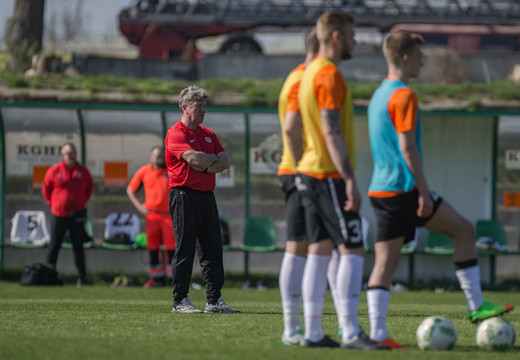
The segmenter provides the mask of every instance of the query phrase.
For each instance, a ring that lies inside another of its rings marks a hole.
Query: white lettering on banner
[[[520,150],[516,150],[510,149],[505,151],[505,168],[509,170],[520,170]]]
[[[219,173],[216,173],[216,188],[233,188],[235,185],[234,179],[235,177],[235,170],[234,166],[230,166],[230,168],[226,170]]]

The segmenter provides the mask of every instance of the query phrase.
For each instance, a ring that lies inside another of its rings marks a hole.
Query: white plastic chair
[[[130,249],[137,248],[137,244],[135,244],[134,240],[136,236],[140,231],[140,220],[136,213],[114,212],[109,214],[105,220],[105,227],[103,247],[114,249]],[[125,237],[128,236],[128,243],[126,244],[114,243],[107,240],[113,237],[121,236]]]
[[[45,212],[40,210],[18,210],[15,214],[11,221],[12,225],[10,235],[10,243],[12,246],[25,247],[42,247],[47,246],[50,242],[50,227],[48,221],[47,223]]]

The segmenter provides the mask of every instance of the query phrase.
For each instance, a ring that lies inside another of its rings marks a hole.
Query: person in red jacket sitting
[[[58,256],[66,231],[69,231],[73,248],[74,258],[78,274],[78,286],[91,284],[86,275],[85,257],[83,245],[87,235],[84,228],[87,214],[86,205],[93,191],[93,181],[89,170],[77,161],[77,153],[75,145],[71,143],[66,143],[61,148],[62,161],[49,168],[44,178],[42,193],[47,203],[51,208],[51,241],[49,250],[47,254],[46,262],[55,268]]]

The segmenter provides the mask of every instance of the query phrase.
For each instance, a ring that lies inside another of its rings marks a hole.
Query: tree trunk
[[[16,0],[13,17],[9,21],[7,37],[8,48],[11,55],[10,64],[11,70],[18,71],[24,71],[31,67],[31,57],[41,51],[42,46],[44,15],[44,10],[45,0]]]

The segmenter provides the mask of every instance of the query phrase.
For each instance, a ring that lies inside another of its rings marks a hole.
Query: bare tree
[[[56,18],[56,13],[51,13],[51,14],[48,21],[45,26],[45,41],[48,41],[52,44],[56,44],[58,40],[58,36],[56,26],[57,21]]]
[[[49,21],[46,21],[45,28],[45,39],[53,45],[55,45],[61,40],[69,41],[77,39],[80,34],[84,29],[84,21],[83,6],[84,2],[81,0],[70,1],[72,0],[60,0],[57,7],[54,7],[55,11],[48,15]],[[70,5],[75,2],[74,8],[71,10]]]
[[[70,11],[68,7],[66,7],[63,16],[64,40],[68,41],[76,39],[82,29],[83,21],[82,10],[83,2],[81,1],[77,1],[74,10]]]
[[[31,60],[33,55],[41,51],[42,45],[45,0],[16,0],[13,17],[9,21],[7,28],[7,41],[8,49],[11,55],[10,64],[11,70],[19,71],[28,69],[31,65]]]

